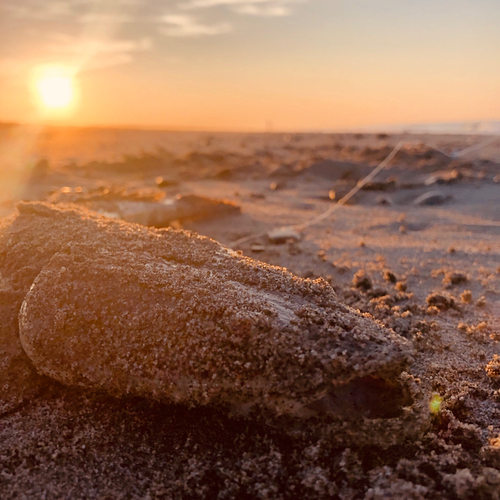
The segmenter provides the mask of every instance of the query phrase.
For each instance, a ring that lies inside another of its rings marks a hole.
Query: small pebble
[[[251,251],[254,253],[261,253],[265,251],[266,249],[267,248],[263,245],[259,244],[255,244],[251,245]]]
[[[283,244],[290,240],[295,241],[299,241],[301,238],[300,234],[292,228],[283,227],[285,228],[280,228],[269,231],[267,234],[269,241],[274,244]]]
[[[271,182],[270,187],[270,189],[274,191],[282,189],[286,186],[285,185],[283,182]]]
[[[391,206],[392,204],[391,199],[385,196],[378,196],[375,201],[376,201],[377,204],[383,206]]]
[[[432,206],[444,204],[449,198],[439,191],[435,190],[437,191],[432,191],[425,193],[414,200],[412,204],[419,206]]]

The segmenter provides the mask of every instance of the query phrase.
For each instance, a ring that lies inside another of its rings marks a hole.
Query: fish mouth
[[[380,419],[400,418],[404,413],[404,408],[412,406],[414,401],[410,390],[397,379],[385,379],[371,375],[353,379],[348,383],[331,387],[318,398],[304,407],[318,415],[326,415],[351,418]]]
[[[430,423],[430,416],[427,391],[422,387],[420,380],[404,370],[398,374],[364,374],[342,383],[332,383],[306,402],[276,398],[273,408],[275,416],[267,420],[268,425],[285,432],[291,436],[300,438],[309,437],[325,439],[332,444],[342,446],[376,446],[384,449],[419,438]]]

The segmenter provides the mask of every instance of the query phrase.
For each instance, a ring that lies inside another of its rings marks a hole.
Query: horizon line
[[[471,134],[486,135],[490,134],[494,135],[500,132],[500,119],[484,120],[418,123],[406,124],[387,124],[365,125],[357,127],[341,128],[279,129],[275,130],[271,127],[267,129],[238,129],[232,130],[177,127],[165,125],[101,124],[69,124],[61,122],[27,123],[12,121],[0,121],[0,127],[24,127],[90,129],[164,132],[193,133],[259,134],[348,134],[365,133],[369,134],[388,133],[401,135],[412,134],[470,135]],[[481,124],[489,126],[498,130],[488,129],[480,129]],[[451,129],[449,130],[431,130],[439,127]]]

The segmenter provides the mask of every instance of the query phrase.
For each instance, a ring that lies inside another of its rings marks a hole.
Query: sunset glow
[[[131,127],[213,131],[334,131],[393,125],[496,121],[500,115],[498,48],[500,44],[500,4],[494,0],[464,1],[401,2],[396,0],[341,2],[330,0],[176,0],[164,3],[157,0],[90,1],[67,2],[34,0],[0,1],[2,36],[0,62],[0,121],[13,122],[47,121],[63,125]],[[58,72],[33,76],[45,64],[59,67]]]
[[[74,96],[74,87],[72,77],[68,75],[61,69],[56,68],[47,70],[37,77],[36,82],[36,87],[40,101],[43,107],[47,109],[60,109],[67,108],[73,102]]]

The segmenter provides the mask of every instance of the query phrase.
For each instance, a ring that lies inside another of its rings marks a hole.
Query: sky
[[[26,123],[55,122],[69,125],[241,131],[343,130],[375,125],[494,120],[500,119],[500,0],[43,0],[0,0],[0,120]],[[46,67],[61,67],[73,78],[75,95],[70,105],[54,112],[42,104],[36,90],[38,80]]]

